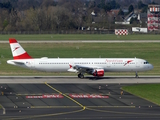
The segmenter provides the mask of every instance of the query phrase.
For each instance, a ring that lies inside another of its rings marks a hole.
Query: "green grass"
[[[54,58],[60,57],[61,58],[100,58],[98,57],[107,58],[134,58],[134,57],[146,59],[147,60],[154,65],[154,69],[150,71],[144,72],[140,72],[139,75],[160,75],[160,66],[159,62],[160,58],[159,52],[160,54],[160,43],[56,43],[50,44],[46,43],[44,44],[38,43],[40,44],[34,44],[28,43],[26,44],[21,44],[30,55],[35,58],[45,57]],[[69,72],[65,73],[48,73],[35,71],[22,68],[10,65],[9,65],[5,62],[10,59],[13,59],[12,56],[9,44],[0,44],[0,62],[1,60],[0,69],[0,75],[77,75]],[[130,73],[124,72],[120,72],[114,73],[106,73],[106,75],[133,75],[136,73],[132,72]]]
[[[126,86],[122,88],[122,89],[128,92],[140,97],[152,102],[157,104],[160,105],[160,93],[159,95],[160,88],[160,84],[138,84],[140,85],[136,85]]]
[[[14,35],[8,34],[10,35],[0,35],[0,40],[8,40],[10,38],[16,38],[18,40],[160,40],[160,35],[150,35],[146,34],[138,35],[132,34],[134,35],[121,36],[117,36],[113,34],[44,34],[28,35],[24,35],[22,34],[18,35],[12,34]]]
[[[160,75],[160,66],[159,62],[160,58],[160,43],[82,43],[64,43],[42,44],[38,43],[40,44],[22,44],[22,45],[32,57],[37,58],[46,56],[47,57],[58,58],[56,57],[65,58],[95,58],[99,57],[106,58],[134,58],[132,57],[142,58],[147,60],[154,65],[154,69],[151,71],[144,72],[140,72],[139,75]],[[103,34],[99,35],[95,34],[87,35],[89,34],[68,34],[64,35],[60,34],[41,34],[37,35],[0,35],[0,40],[4,40],[8,41],[8,38],[15,38],[18,40],[160,40],[160,35],[136,35],[120,36]],[[36,76],[43,75],[47,76],[49,75],[53,76],[66,75],[77,75],[69,72],[63,73],[55,73],[49,72],[49,73],[30,70],[10,65],[9,65],[5,62],[10,59],[13,59],[12,56],[10,49],[9,44],[0,44],[0,74],[1,76],[6,75],[10,76],[13,75],[20,76],[18,75],[32,76]],[[160,84],[149,84],[145,85],[136,85],[123,87],[124,90],[131,93],[160,105],[160,93],[159,95],[160,88]],[[120,72],[113,73],[115,72],[111,73],[104,73],[107,75],[134,75],[134,73]]]

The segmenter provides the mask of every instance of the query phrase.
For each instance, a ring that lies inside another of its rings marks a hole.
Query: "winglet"
[[[74,68],[73,67],[70,63],[69,66],[70,68]]]
[[[32,58],[22,47],[17,41],[17,40],[13,38],[9,38],[9,42],[10,44],[11,50],[14,60],[21,59],[31,59]]]

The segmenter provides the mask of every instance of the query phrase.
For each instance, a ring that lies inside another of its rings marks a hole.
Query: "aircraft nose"
[[[149,67],[150,69],[151,70],[154,68],[152,64],[151,63]]]

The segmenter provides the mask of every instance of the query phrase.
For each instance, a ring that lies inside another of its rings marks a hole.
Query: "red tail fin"
[[[9,40],[12,53],[14,59],[31,59],[32,58],[22,47],[17,41],[16,39],[12,38],[9,39]]]

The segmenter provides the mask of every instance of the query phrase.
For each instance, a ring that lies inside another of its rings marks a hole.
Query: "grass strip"
[[[159,95],[160,88],[160,84],[141,84],[137,85],[125,86],[122,88],[125,92],[126,91],[137,96],[145,99],[154,103],[158,105],[160,105],[160,93]]]
[[[28,35],[24,34],[8,34],[10,35],[3,34],[5,35],[0,35],[0,40],[8,40],[10,38],[16,38],[18,40],[160,40],[160,36],[159,34],[155,35],[147,34],[141,34],[139,35],[135,34],[124,36],[117,36],[113,34],[31,34],[33,35],[29,34]]]

